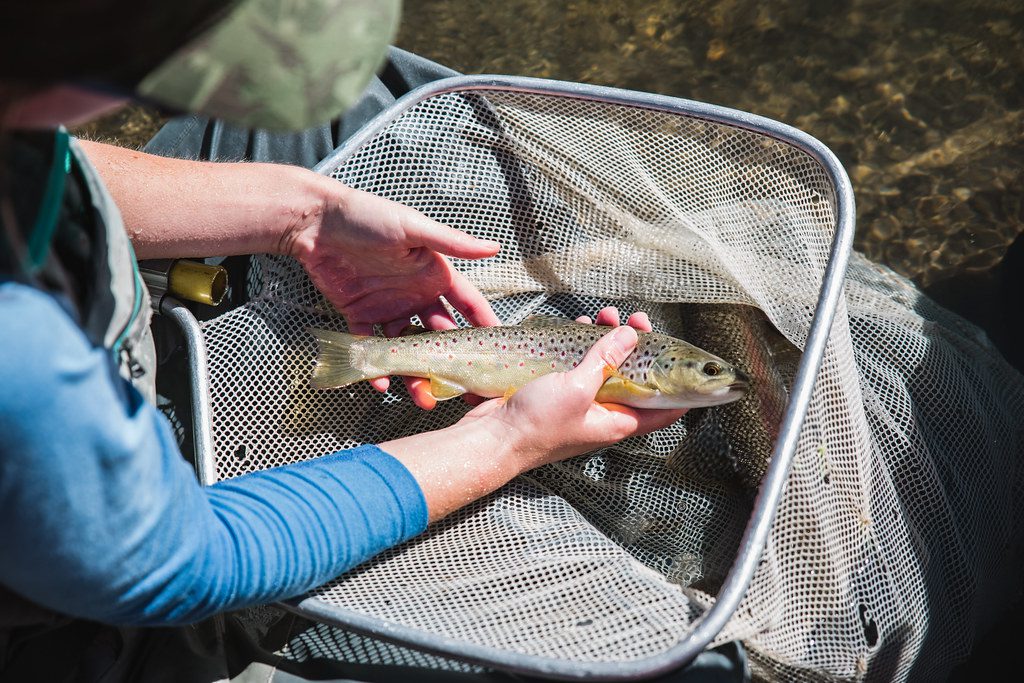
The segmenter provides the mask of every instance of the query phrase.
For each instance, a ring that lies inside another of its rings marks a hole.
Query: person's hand
[[[617,308],[613,306],[609,306],[600,310],[596,317],[594,324],[613,327],[617,327],[620,325],[619,312]],[[630,315],[625,324],[639,331],[646,332],[652,331],[652,327],[648,315],[644,312],[635,312]],[[588,316],[581,316],[575,321],[588,324],[592,322]]]
[[[637,344],[637,333],[631,326],[624,326],[612,330],[595,344],[576,368],[568,372],[548,374],[530,382],[506,400],[496,399],[484,402],[468,413],[460,424],[479,421],[497,434],[498,441],[509,444],[522,471],[610,445],[630,436],[642,434],[667,426],[686,413],[684,409],[644,410],[613,404],[602,404],[595,401],[595,396],[611,370],[617,369]]]
[[[637,345],[636,331],[628,326],[611,330],[590,349],[580,364],[569,372],[547,374],[529,383],[507,399],[491,399],[475,407],[457,423],[448,428],[416,434],[379,444],[382,449],[402,462],[416,480],[424,496],[431,522],[440,519],[457,509],[496,490],[516,476],[535,467],[616,443],[624,438],[663,428],[678,419],[686,410],[640,410],[613,404],[600,404],[594,400],[610,368],[617,368]],[[597,314],[597,323],[618,326],[619,313],[611,306]],[[636,312],[627,322],[643,330],[651,330],[646,314]]]
[[[321,218],[288,235],[283,251],[292,255],[301,262],[313,282],[345,318],[353,334],[372,334],[374,324],[380,324],[386,336],[395,336],[408,325],[411,316],[418,315],[428,329],[450,329],[456,326],[441,300],[442,296],[474,326],[500,325],[499,320],[482,294],[450,264],[445,255],[469,259],[492,257],[499,249],[498,243],[479,239],[431,220],[418,211],[375,195],[350,188],[334,181],[327,181],[328,198]],[[423,408],[432,408],[436,402],[430,394],[428,380],[408,379],[407,383],[414,401]],[[380,391],[388,390],[389,378],[379,378],[370,383]]]

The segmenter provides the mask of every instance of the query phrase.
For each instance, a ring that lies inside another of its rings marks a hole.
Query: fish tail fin
[[[352,344],[361,337],[351,334],[315,328],[308,328],[308,332],[316,338],[319,348],[316,363],[310,383],[315,388],[322,389],[343,387],[372,377],[352,365],[351,350]]]

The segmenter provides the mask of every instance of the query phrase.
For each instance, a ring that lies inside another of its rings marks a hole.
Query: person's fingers
[[[451,288],[443,294],[451,306],[460,312],[472,326],[493,326],[500,325],[501,321],[494,312],[489,303],[482,293],[459,272],[453,268],[452,273],[452,283]]]
[[[616,369],[634,349],[637,343],[637,332],[629,326],[622,326],[614,329],[606,334],[594,344],[577,366],[567,374],[583,382],[586,389],[595,395],[608,376],[608,369]]]
[[[373,336],[373,325],[369,323],[364,323],[350,322],[348,326],[351,334],[363,336]],[[383,393],[387,391],[390,385],[390,377],[381,377],[369,380],[370,385],[376,390]]]
[[[675,422],[685,415],[688,409],[648,409],[637,411],[639,416],[639,422],[637,428],[637,434],[643,434],[667,427]]]
[[[648,314],[642,311],[631,314],[627,320],[626,324],[640,331],[648,332],[652,331],[652,326]]]
[[[370,323],[365,323],[349,322],[349,330],[352,335],[369,336],[373,335],[373,325]]]
[[[382,330],[386,337],[393,337],[400,336],[405,329],[410,325],[410,321],[408,317],[403,317],[382,324]]]
[[[620,325],[620,315],[618,309],[612,305],[600,310],[594,322],[589,316],[581,316],[576,319],[577,322],[588,324],[594,324],[615,327]],[[647,313],[643,312],[635,312],[627,318],[626,324],[640,331],[649,332],[653,329]]]
[[[494,241],[477,238],[459,230],[454,229],[432,220],[417,211],[411,209],[402,217],[407,237],[412,241],[442,254],[461,258],[472,259],[486,258],[495,255],[500,249],[500,243]]]
[[[399,336],[405,328],[409,326],[409,322],[408,318],[400,318],[383,324],[382,329],[386,337],[392,337]],[[370,380],[370,384],[377,390],[381,392],[387,391],[390,386],[390,377],[383,377]],[[372,333],[372,326],[366,325],[370,330]],[[351,328],[355,329],[356,325],[352,325]],[[364,327],[361,323],[359,327]]]
[[[437,401],[430,390],[430,381],[423,378],[403,377],[411,398],[416,405],[425,410],[431,410],[436,407]]]
[[[432,330],[440,330],[455,329],[457,325],[443,303],[439,301],[435,301],[422,311],[419,316],[427,329]]]
[[[414,403],[425,410],[433,409],[437,402],[430,391],[430,382],[424,378],[403,377],[403,380]],[[401,318],[384,324],[383,329],[386,336],[391,337],[399,336],[404,333],[409,334],[410,322],[408,318]],[[423,319],[423,313],[420,318]]]
[[[601,403],[602,407],[608,411],[616,414],[618,426],[633,434],[645,434],[671,425],[686,413],[688,409],[639,409],[614,403]]]
[[[594,324],[614,327],[618,327],[620,324],[620,317],[618,309],[613,306],[609,306],[600,310],[597,315]]]

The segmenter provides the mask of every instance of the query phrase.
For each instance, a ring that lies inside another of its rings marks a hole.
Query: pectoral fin
[[[624,382],[629,382],[629,380],[615,367],[606,363],[603,368],[603,376],[606,381],[612,378],[616,378]]]
[[[610,376],[599,390],[595,398],[599,402],[616,403],[638,407],[642,407],[645,401],[654,398],[660,393],[656,390],[647,387],[624,378],[616,373],[616,375]]]
[[[432,375],[430,377],[430,389],[432,394],[436,400],[441,401],[457,397],[467,393],[466,389],[448,380]]]

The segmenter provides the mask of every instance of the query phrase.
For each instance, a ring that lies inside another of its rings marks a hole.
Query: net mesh
[[[1021,520],[1023,384],[976,329],[928,301],[902,278],[855,255],[768,545],[751,587],[717,642],[743,639],[758,677],[792,681],[933,678],[948,670],[992,618],[1020,563],[1016,539]],[[656,330],[686,338],[680,302],[754,305],[798,349],[806,339],[834,232],[837,198],[826,174],[814,159],[784,141],[744,129],[673,113],[560,96],[492,90],[430,96],[392,121],[332,173],[340,181],[408,205],[446,224],[503,244],[501,254],[485,261],[455,263],[486,296],[506,324],[533,314],[592,315],[603,305],[650,312]],[[312,592],[318,599],[365,615],[471,644],[576,662],[625,661],[656,655],[683,639],[716,596],[751,511],[749,494],[673,465],[688,432],[685,419],[666,430],[536,471],[435,525],[424,534]],[[466,409],[458,400],[427,413],[415,408],[400,386],[383,396],[364,384],[322,393],[307,387],[316,349],[307,326],[343,329],[343,323],[293,260],[262,256],[253,301],[203,325],[209,353],[217,475],[219,479],[452,424]]]

